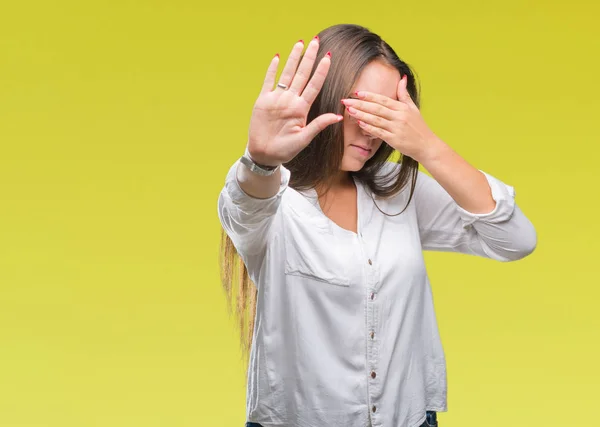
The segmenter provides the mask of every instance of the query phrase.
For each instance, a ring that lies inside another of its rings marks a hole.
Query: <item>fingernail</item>
[[[343,120],[343,116],[341,115],[337,115],[337,117],[338,121],[339,121]]]
[[[327,52],[326,56],[330,58],[331,58],[331,52]]]
[[[355,95],[359,98],[361,98],[365,95],[364,94],[363,92],[355,91]]]
[[[302,39],[300,39],[299,42],[303,44],[304,44],[304,40]]]
[[[314,40],[320,41],[319,37],[317,34],[314,38]]]
[[[280,56],[278,52],[277,54],[276,52],[275,57],[279,58]]]

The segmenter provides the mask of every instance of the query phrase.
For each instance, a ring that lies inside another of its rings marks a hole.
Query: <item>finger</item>
[[[386,119],[376,115],[368,113],[358,110],[353,107],[347,107],[348,114],[358,120],[382,129],[390,131],[390,126],[392,122]]]
[[[319,93],[324,83],[326,77],[329,71],[331,63],[331,55],[329,51],[321,60],[318,65],[312,77],[308,83],[301,96],[309,105],[312,105]]]
[[[280,78],[279,82],[289,87],[292,81],[294,75],[298,66],[304,47],[304,42],[300,39],[294,46],[284,68]]]
[[[309,44],[307,49],[302,59],[294,77],[291,85],[289,89],[292,93],[298,94],[305,88],[316,58],[319,42],[317,35]]]
[[[361,100],[372,102],[379,104],[392,110],[399,110],[400,108],[397,101],[383,95],[371,92],[365,91],[356,91],[355,95]]]
[[[277,70],[279,63],[279,54],[276,54],[272,59],[267,71],[261,91],[261,94],[272,91],[275,81]]]
[[[313,120],[305,127],[303,131],[305,134],[308,141],[312,141],[319,133],[327,127],[333,124],[338,123],[343,120],[343,116],[331,113],[327,113],[317,117]]]
[[[408,78],[406,74],[400,80],[400,81],[397,88],[397,94],[399,101],[409,105],[414,106],[414,103],[407,89],[407,82]]]
[[[376,103],[349,98],[347,99],[343,99],[342,102],[346,107],[351,107],[357,110],[375,115],[383,118],[388,120],[392,120],[394,116],[394,110],[389,109],[389,108]]]
[[[374,126],[359,120],[358,125],[368,133],[371,135],[383,140],[384,142],[390,135],[391,134],[387,131],[378,127]]]

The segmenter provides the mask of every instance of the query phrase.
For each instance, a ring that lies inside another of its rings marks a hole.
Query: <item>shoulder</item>
[[[285,218],[290,219],[312,219],[319,216],[320,209],[317,195],[314,189],[299,191],[291,187],[289,187],[283,195],[282,202],[282,213]]]

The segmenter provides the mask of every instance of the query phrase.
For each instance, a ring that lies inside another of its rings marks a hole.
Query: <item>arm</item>
[[[220,221],[224,229],[232,240],[238,252],[246,262],[249,256],[259,255],[265,250],[271,226],[281,203],[282,195],[287,188],[290,175],[289,171],[282,166],[277,172],[268,177],[259,176],[249,171],[247,167],[237,161],[230,169],[226,179],[225,185],[219,196],[218,205],[218,213]]]
[[[276,170],[271,176],[262,176],[254,173],[247,167],[240,162],[239,161],[236,170],[236,176],[240,189],[249,196],[258,199],[267,199],[275,196],[280,188],[281,179],[282,179],[281,167]]]
[[[295,44],[282,73],[277,87],[273,89],[279,62],[278,54],[271,60],[260,94],[254,106],[249,128],[247,154],[259,164],[273,166],[285,164],[292,159],[310,143],[318,133],[331,124],[337,123],[344,117],[330,113],[320,115],[307,124],[307,119],[310,108],[322,87],[331,62],[330,55],[325,55],[317,64],[309,80],[318,51],[318,39],[316,36],[309,44],[304,56],[302,56],[304,45],[301,41]],[[257,262],[261,259],[260,255],[264,250],[269,237],[270,229],[281,202],[281,197],[288,185],[290,172],[282,166],[273,175],[266,177],[255,174],[238,161],[229,171],[224,188],[219,196],[218,209],[221,223],[239,253],[247,264],[248,256],[258,256]]]
[[[399,81],[397,92],[398,100],[366,91],[357,91],[357,99],[344,99],[343,104],[352,108],[349,112],[366,132],[383,140],[397,151],[418,161],[430,172],[433,178],[423,173],[419,173],[414,194],[421,240],[424,249],[454,251],[483,256],[503,261],[517,260],[531,253],[535,249],[537,239],[534,227],[515,204],[513,188],[474,168],[452,150],[429,129],[407,89],[408,75],[404,75]]]
[[[476,214],[491,213],[497,204],[492,195],[491,188],[485,175],[471,165],[441,140],[433,137],[433,141],[428,144],[429,148],[426,155],[421,158],[421,164],[446,191],[463,210]]]
[[[415,200],[422,246],[426,250],[452,251],[481,256],[503,261],[512,261],[520,259],[532,253],[537,243],[536,231],[531,223],[515,203],[515,194],[514,189],[491,176],[474,168],[448,146],[437,138],[429,144],[430,150],[421,159],[423,165],[431,174],[433,178],[419,171],[415,193]]]

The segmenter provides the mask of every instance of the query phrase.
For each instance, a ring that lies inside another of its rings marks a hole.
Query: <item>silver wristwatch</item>
[[[250,169],[250,171],[259,175],[264,176],[270,176],[274,174],[278,170],[280,166],[270,166],[260,165],[254,162],[248,154],[247,152],[240,158],[240,162]]]

